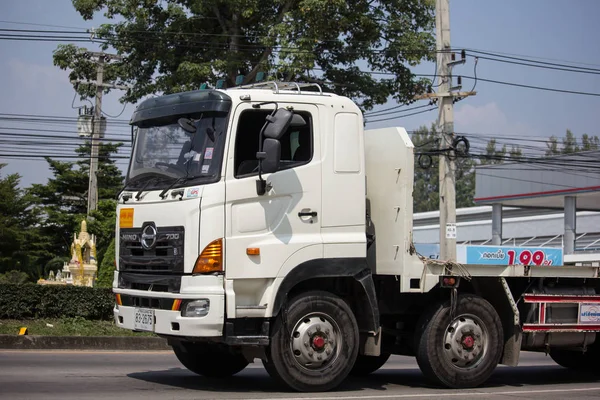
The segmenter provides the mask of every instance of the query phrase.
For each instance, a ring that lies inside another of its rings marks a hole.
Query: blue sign
[[[415,247],[418,253],[423,256],[432,259],[439,259],[440,249],[440,245],[438,244],[423,244],[415,243]]]
[[[563,250],[559,248],[512,247],[498,246],[466,246],[466,264],[510,265],[537,265],[541,266],[562,265],[563,261]]]

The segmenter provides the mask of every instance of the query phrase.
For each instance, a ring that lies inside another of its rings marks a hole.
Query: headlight
[[[185,308],[182,313],[182,317],[202,317],[206,316],[209,312],[210,307],[210,303],[209,299],[201,299],[199,300],[195,300],[190,302],[186,304]]]

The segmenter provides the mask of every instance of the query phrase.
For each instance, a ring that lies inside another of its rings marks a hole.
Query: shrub
[[[12,270],[0,275],[0,284],[23,284],[29,281],[29,276],[25,272],[14,270]]]
[[[115,268],[115,239],[113,239],[109,245],[104,255],[99,269],[98,276],[96,284],[97,287],[106,288],[112,287],[113,280]]]
[[[111,320],[114,301],[114,296],[110,289],[69,286],[26,284],[0,284],[0,319],[62,318],[74,318],[79,317],[90,320]]]

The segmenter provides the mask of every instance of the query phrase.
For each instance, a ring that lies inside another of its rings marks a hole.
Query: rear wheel
[[[347,377],[357,357],[358,345],[358,327],[352,311],[344,300],[328,292],[313,291],[303,294],[291,300],[289,307],[281,312],[275,323],[271,337],[271,343],[266,352],[266,358],[263,362],[268,373],[281,383],[297,391],[326,391],[335,388]]]
[[[379,356],[374,356],[358,355],[355,363],[350,373],[351,375],[356,376],[366,376],[378,370],[389,360],[390,354],[384,353]]]
[[[556,348],[550,350],[550,356],[560,366],[571,369],[584,372],[595,372],[600,371],[598,357],[598,351],[596,351],[596,346],[592,346],[584,353],[582,352]]]
[[[216,344],[200,343],[183,343],[173,346],[174,352],[180,362],[189,370],[195,373],[206,377],[219,378],[229,377],[243,370],[249,364],[245,357],[240,353],[234,353],[228,347]]]
[[[449,301],[439,304],[423,316],[419,324],[418,337],[416,344],[418,365],[426,377],[437,384],[454,388],[464,388],[477,386],[485,382],[493,372],[497,365],[502,354],[503,344],[503,333],[500,319],[494,308],[483,298],[473,295],[460,295],[457,300],[457,304],[454,316],[451,316]]]

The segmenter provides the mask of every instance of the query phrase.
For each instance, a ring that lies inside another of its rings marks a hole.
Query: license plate
[[[150,331],[154,330],[154,309],[148,309],[136,308],[134,315],[134,328],[137,330]]]

